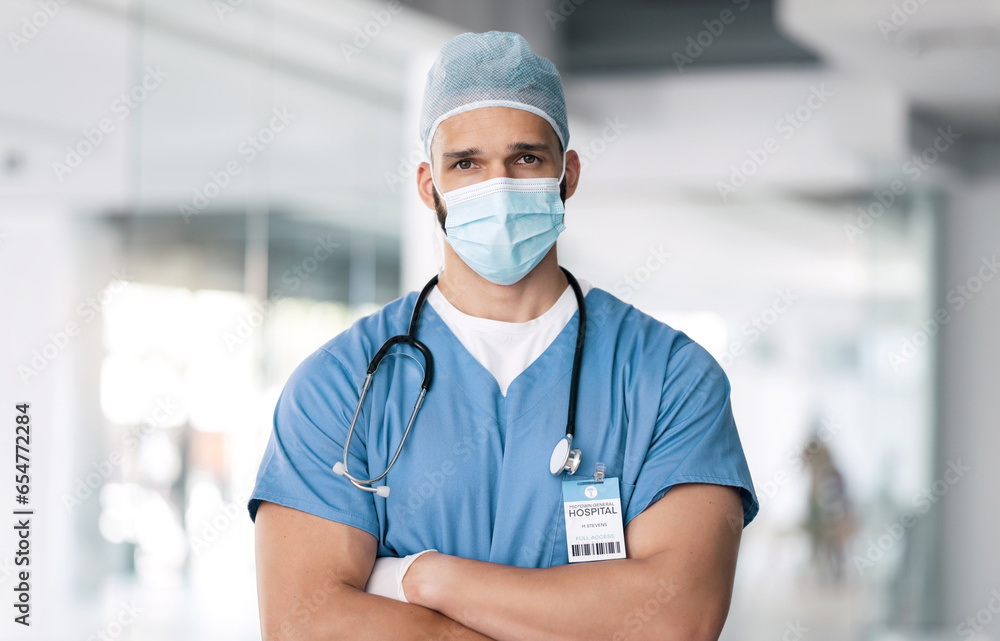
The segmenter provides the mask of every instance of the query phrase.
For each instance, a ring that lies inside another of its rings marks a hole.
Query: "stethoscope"
[[[336,474],[346,477],[356,488],[373,493],[384,498],[389,496],[390,488],[386,485],[371,487],[386,477],[396,462],[408,436],[433,378],[433,358],[429,349],[414,336],[422,308],[429,293],[439,280],[436,274],[422,289],[414,306],[407,333],[394,336],[385,341],[369,364],[357,406],[352,419],[345,444],[343,461],[335,464],[332,469]],[[384,472],[372,479],[359,479],[350,474],[348,467],[348,452],[354,429],[364,400],[374,375],[383,359],[391,348],[398,344],[408,344],[422,353],[425,362],[424,375],[420,392],[398,447]],[[575,277],[565,268],[561,268],[574,291],[579,309],[579,321],[571,377],[566,433],[557,443],[550,458],[549,467],[551,475],[557,476],[565,472],[571,475],[577,471],[581,458],[581,450],[571,448],[575,430],[576,401],[580,370],[580,362],[584,344],[586,321],[586,307],[582,291]]]

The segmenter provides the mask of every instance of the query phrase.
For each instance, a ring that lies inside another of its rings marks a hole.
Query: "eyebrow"
[[[512,152],[544,152],[551,153],[552,147],[547,143],[539,143],[517,142],[518,143],[513,143],[507,148]]]
[[[542,152],[551,153],[552,149],[551,145],[547,143],[514,142],[510,144],[507,149],[511,152]],[[462,150],[448,151],[442,154],[443,159],[448,160],[455,160],[464,158],[481,156],[483,152],[480,148],[473,147]]]
[[[444,152],[441,156],[445,159],[456,159],[479,156],[483,152],[478,148],[469,148],[464,150],[452,151]]]

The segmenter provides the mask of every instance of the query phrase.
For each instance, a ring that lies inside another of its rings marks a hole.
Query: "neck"
[[[447,242],[445,242],[445,266],[438,283],[438,287],[447,300],[463,313],[476,317],[509,322],[525,322],[540,316],[552,307],[568,286],[568,281],[558,265],[555,245],[533,270],[518,282],[508,286],[496,285],[483,278],[464,263]]]

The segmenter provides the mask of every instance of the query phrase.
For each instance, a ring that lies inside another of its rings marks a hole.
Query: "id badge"
[[[592,480],[572,480],[563,482],[563,494],[569,563],[626,558],[622,513],[618,478],[605,478],[600,481]]]

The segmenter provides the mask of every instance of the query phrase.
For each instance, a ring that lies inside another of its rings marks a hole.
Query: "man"
[[[579,312],[575,286],[557,263],[555,237],[562,231],[563,202],[575,193],[580,175],[579,157],[569,148],[562,84],[555,68],[515,33],[462,34],[444,46],[429,75],[421,127],[429,162],[420,166],[416,186],[425,205],[436,210],[447,237],[444,268],[419,317],[415,333],[433,355],[433,380],[396,462],[382,481],[370,482],[390,466],[420,393],[423,372],[406,357],[384,359],[357,410],[368,362],[386,339],[406,332],[418,296],[414,291],[359,322],[312,354],[291,376],[277,404],[273,431],[248,509],[256,521],[258,587],[263,639],[717,639],[728,612],[741,531],[759,509],[731,411],[728,380],[713,358],[687,337],[583,281],[580,291],[585,306]],[[580,365],[574,447],[582,450],[579,473],[571,477],[551,448],[565,435],[580,312],[587,311]],[[422,355],[404,344],[398,348],[422,364]],[[607,542],[602,546],[574,545],[574,539]],[[614,538],[624,525],[623,551]]]

